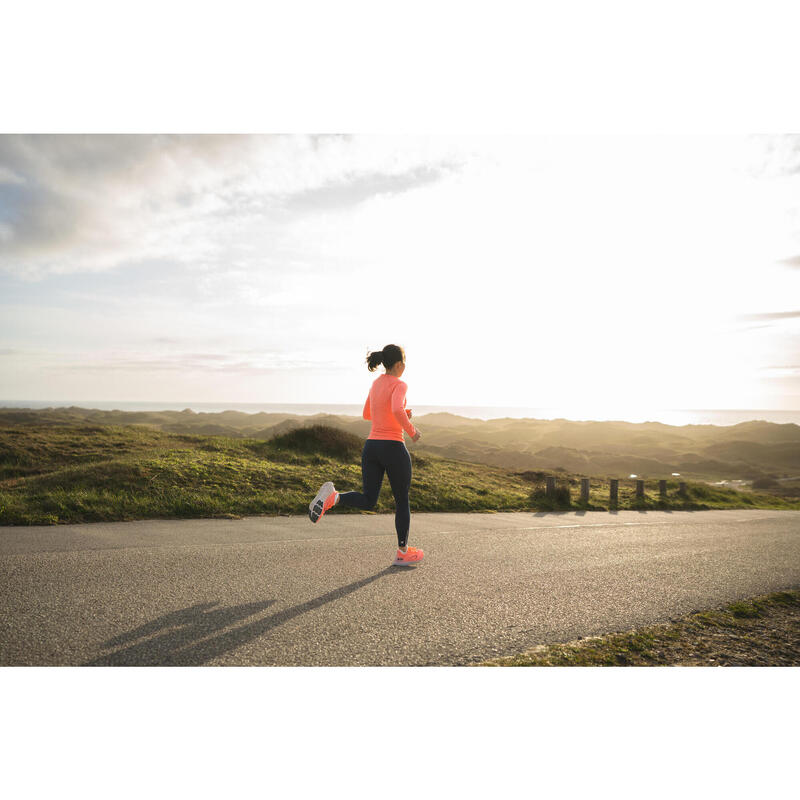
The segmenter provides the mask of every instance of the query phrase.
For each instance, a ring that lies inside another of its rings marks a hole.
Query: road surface
[[[500,513],[492,514],[412,514],[411,544],[425,548],[426,560],[417,568],[390,567],[396,544],[392,515],[337,514],[334,510],[314,525],[305,517],[251,517],[239,520],[164,520],[39,527],[0,527],[0,665],[462,665],[519,652],[532,646],[663,622],[688,612],[771,591],[800,586],[800,512],[769,511]]]

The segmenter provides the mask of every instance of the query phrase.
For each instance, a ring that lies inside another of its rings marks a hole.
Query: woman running
[[[395,523],[399,547],[392,565],[407,566],[419,563],[424,557],[423,550],[407,546],[410,523],[409,491],[412,473],[410,456],[404,442],[403,431],[407,432],[415,443],[420,439],[420,434],[410,422],[411,410],[405,410],[407,384],[400,380],[405,368],[405,354],[402,348],[392,344],[369,354],[366,360],[369,371],[373,372],[382,363],[386,372],[373,382],[363,410],[363,418],[372,421],[371,431],[362,451],[363,492],[338,493],[331,481],[324,483],[309,507],[309,517],[314,524],[331,508],[339,503],[364,510],[371,510],[377,503],[385,471],[388,475],[396,506]]]

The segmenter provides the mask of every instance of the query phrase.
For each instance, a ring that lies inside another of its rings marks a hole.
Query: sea
[[[432,413],[447,413],[464,417],[483,420],[506,418],[552,420],[556,419],[601,421],[654,422],[677,426],[688,425],[707,425],[728,426],[755,420],[760,420],[781,424],[792,423],[800,425],[800,410],[748,409],[688,409],[622,410],[613,414],[592,414],[590,410],[572,411],[565,409],[522,407],[457,406],[436,406],[414,405],[413,411],[416,418]],[[231,410],[247,413],[282,413],[310,416],[321,414],[360,416],[364,405],[319,403],[294,404],[290,403],[231,403],[148,401],[101,401],[85,400],[53,401],[0,400],[0,409],[19,408],[38,409],[76,406],[89,409],[130,411],[191,410],[197,413],[214,413]]]

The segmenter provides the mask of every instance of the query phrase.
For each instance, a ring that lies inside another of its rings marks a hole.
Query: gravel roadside
[[[559,644],[542,645],[518,656],[490,660],[481,664],[485,666],[800,666],[800,588],[736,602],[720,608],[694,612],[670,623]]]

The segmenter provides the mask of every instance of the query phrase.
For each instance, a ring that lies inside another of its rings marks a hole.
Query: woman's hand
[[[419,441],[420,438],[420,434],[419,430],[417,430],[412,438],[412,441],[415,442]]]

